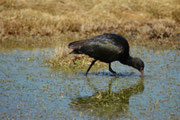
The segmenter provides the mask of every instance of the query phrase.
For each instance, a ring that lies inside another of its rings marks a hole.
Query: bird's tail
[[[68,54],[82,54],[81,48],[84,42],[85,41],[80,40],[82,41],[77,41],[69,43],[68,48],[73,49],[73,51]]]
[[[68,48],[75,50],[79,50],[81,47],[83,43],[83,41],[77,41],[69,43]]]

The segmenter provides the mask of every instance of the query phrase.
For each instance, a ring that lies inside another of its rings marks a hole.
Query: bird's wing
[[[96,51],[109,52],[117,54],[121,53],[123,51],[123,47],[122,46],[118,46],[113,43],[114,42],[102,41],[96,41],[98,42],[94,42],[90,43],[90,47],[91,45],[94,49],[96,53]]]
[[[105,61],[112,61],[109,59],[113,59],[112,60],[117,58],[120,53],[121,55],[124,51],[123,47],[119,45],[120,46],[115,45],[111,40],[111,42],[107,40],[90,40],[86,42],[89,44],[84,44],[82,48],[81,47],[81,51],[85,54],[89,55],[89,56],[103,61],[107,60]]]

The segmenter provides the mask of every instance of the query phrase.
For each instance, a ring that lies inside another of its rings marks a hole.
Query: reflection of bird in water
[[[92,115],[103,118],[108,118],[110,119],[122,117],[124,112],[125,113],[128,109],[129,101],[130,97],[136,94],[141,93],[143,92],[144,88],[144,78],[142,78],[135,84],[126,89],[120,90],[117,92],[113,92],[112,89],[112,84],[115,79],[116,78],[114,78],[109,81],[109,90],[105,91],[97,91],[97,90],[89,81],[89,85],[94,88],[95,92],[94,95],[86,97],[81,97],[73,99],[72,98],[72,102],[70,105],[71,108],[76,110],[79,111]]]
[[[99,35],[92,38],[86,40],[82,40],[73,42],[70,43],[68,47],[74,50],[70,53],[79,54],[85,54],[93,58],[94,58],[86,73],[86,75],[87,75],[89,71],[96,61],[99,60],[101,61],[109,64],[109,71],[113,73],[115,75],[117,75],[115,71],[113,71],[111,67],[111,63],[114,61],[119,61],[123,64],[126,65],[131,66],[141,72],[141,75],[144,76],[144,64],[142,60],[140,58],[132,57],[129,54],[129,46],[128,42],[123,36],[116,34],[111,33],[107,33],[105,34]]]

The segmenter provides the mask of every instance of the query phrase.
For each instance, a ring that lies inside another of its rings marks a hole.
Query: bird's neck
[[[126,65],[131,66],[133,67],[135,63],[134,62],[134,58],[130,56],[127,57],[127,58],[122,61],[120,61],[121,63]]]

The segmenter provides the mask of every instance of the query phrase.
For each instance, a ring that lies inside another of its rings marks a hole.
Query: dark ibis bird
[[[96,61],[99,60],[101,61],[109,64],[109,71],[113,73],[113,75],[117,75],[115,71],[113,71],[111,67],[111,63],[114,61],[118,61],[123,64],[126,65],[130,66],[136,69],[140,72],[141,72],[141,76],[144,76],[144,62],[139,58],[130,56],[129,51],[129,45],[127,40],[122,36],[118,34],[110,33],[104,33],[106,34],[99,35],[86,40],[81,40],[73,42],[72,42],[67,46],[71,49],[73,49],[74,50],[70,53],[77,54],[84,54],[89,56],[90,57],[94,58],[86,73],[86,75],[87,75],[89,71]]]

